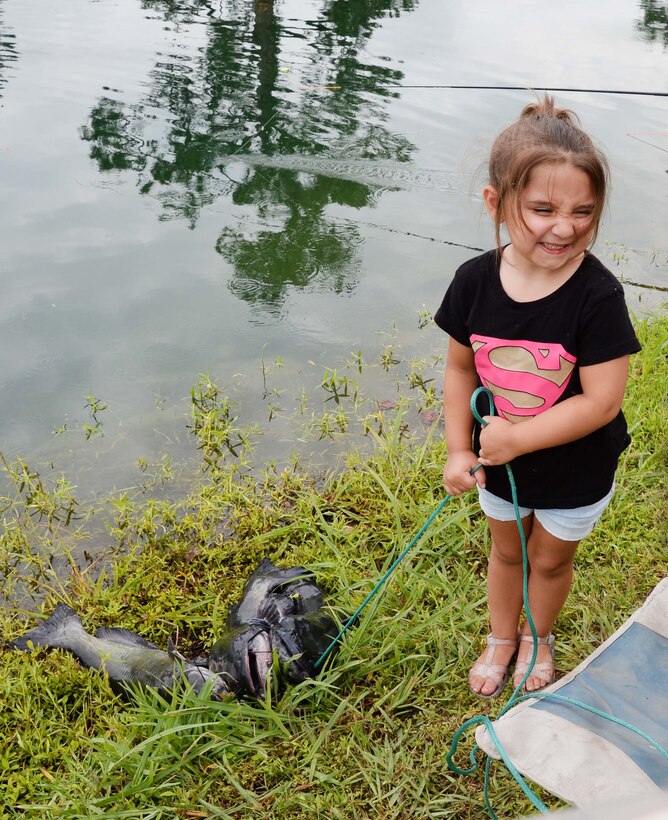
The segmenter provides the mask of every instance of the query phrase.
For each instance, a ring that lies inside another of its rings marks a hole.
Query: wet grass
[[[471,496],[450,502],[373,602],[319,678],[288,689],[278,701],[265,703],[211,702],[183,693],[166,702],[147,692],[126,703],[113,695],[100,673],[84,670],[67,654],[2,652],[0,671],[0,778],[7,817],[197,818],[202,817],[483,818],[482,773],[457,778],[444,763],[454,731],[468,718],[501,708],[475,699],[467,690],[466,673],[487,631],[484,576],[489,539]],[[207,470],[205,482],[181,501],[116,499],[109,531],[111,559],[83,570],[78,558],[86,544],[86,519],[77,518],[67,485],[48,489],[21,464],[4,465],[15,483],[15,503],[5,502],[2,554],[6,593],[36,594],[48,612],[59,599],[79,610],[88,628],[110,623],[133,629],[163,647],[170,636],[186,656],[204,652],[223,631],[228,603],[237,598],[246,577],[265,554],[282,565],[305,563],[314,570],[330,601],[343,612],[353,612],[441,500],[442,438],[438,422],[425,437],[407,435],[406,405],[401,402],[366,431],[376,439],[371,456],[352,448],[342,469],[327,477],[316,477],[297,466],[252,476],[243,459],[230,461],[225,451],[243,446],[244,434],[209,380],[195,387],[193,422]],[[578,553],[574,589],[557,623],[557,664],[562,673],[576,665],[617,628],[645,598],[666,569],[666,354],[668,319],[663,315],[637,325],[644,347],[635,358],[625,409],[634,440],[621,462],[616,497],[595,533],[584,541]],[[494,766],[490,797],[499,816],[515,817],[530,813],[531,807],[508,774]],[[17,605],[7,605],[0,616],[4,644],[35,620]],[[342,401],[353,388],[332,372],[326,388]],[[560,801],[541,793],[552,808]]]

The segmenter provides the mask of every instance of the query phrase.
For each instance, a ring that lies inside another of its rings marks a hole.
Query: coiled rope
[[[503,716],[511,707],[524,700],[535,698],[547,698],[580,708],[630,731],[638,735],[654,748],[668,761],[668,751],[642,730],[616,717],[569,697],[541,690],[520,695],[520,690],[530,675],[537,658],[537,633],[528,601],[528,559],[526,539],[522,525],[514,476],[510,464],[505,464],[507,471],[522,550],[523,584],[523,603],[527,620],[533,640],[533,648],[527,671],[500,712],[497,719]],[[450,749],[446,756],[446,763],[452,772],[459,775],[473,774],[478,768],[476,753],[480,748],[476,743],[468,756],[472,766],[465,769],[458,767],[453,761],[462,735],[473,726],[483,725],[505,765],[531,803],[543,814],[550,810],[528,785],[508,756],[494,729],[492,721],[489,717],[482,715],[471,718],[461,725],[454,734]],[[339,642],[347,630],[355,624],[363,611],[384,585],[401,562],[449,501],[452,496],[446,495],[408,544],[380,579],[355,612],[345,623],[339,632],[314,665],[315,671],[321,666]],[[481,386],[471,395],[470,406],[473,415],[482,426],[488,425],[478,411],[478,399],[483,395],[488,399],[490,416],[496,415],[492,391]],[[489,800],[489,782],[492,757],[487,755],[484,778],[484,801],[489,814],[494,820],[498,820]],[[471,472],[481,469],[482,465],[477,465]]]

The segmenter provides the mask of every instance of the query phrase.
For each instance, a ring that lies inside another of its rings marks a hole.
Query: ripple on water
[[[468,192],[468,181],[466,175],[453,173],[438,169],[426,169],[407,163],[376,160],[352,160],[322,155],[307,156],[301,155],[278,155],[266,156],[258,154],[240,154],[235,156],[235,161],[243,162],[252,167],[264,167],[285,169],[303,173],[350,180],[385,190],[407,190],[426,189],[443,192]]]

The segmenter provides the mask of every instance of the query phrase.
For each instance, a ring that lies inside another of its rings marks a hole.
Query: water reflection
[[[180,3],[158,0],[142,5],[180,28],[195,21],[206,26],[206,44],[189,52],[181,45],[168,55],[160,55],[150,76],[150,87],[140,102],[128,105],[114,93],[99,99],[80,135],[91,144],[90,153],[101,171],[131,171],[137,174],[139,191],[160,201],[160,219],[184,218],[194,228],[204,208],[226,197],[235,207],[216,241],[216,250],[235,269],[228,287],[240,299],[279,312],[288,287],[316,286],[338,292],[356,287],[361,236],[353,226],[343,231],[325,213],[329,205],[357,208],[373,205],[379,191],[392,187],[391,176],[377,187],[353,178],[313,171],[312,157],[349,162],[368,160],[405,164],[416,150],[411,142],[385,127],[387,102],[397,93],[387,88],[403,80],[403,74],[387,65],[374,64],[364,57],[369,37],[383,18],[413,10],[415,0],[331,0],[307,26],[279,18],[272,2],[226,3],[218,9],[196,0]],[[256,157],[276,157],[275,164],[253,162]]]
[[[663,42],[663,46],[668,46],[668,8],[662,0],[640,0],[640,7],[643,14],[642,18],[636,21],[636,28],[640,35],[641,39],[650,42]]]
[[[8,28],[3,19],[3,10],[0,6],[0,98],[3,88],[8,82],[11,65],[18,59],[18,53],[16,47],[16,36]]]

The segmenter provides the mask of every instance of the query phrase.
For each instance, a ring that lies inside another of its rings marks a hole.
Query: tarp
[[[627,729],[576,706],[546,698],[523,700],[494,723],[494,729],[507,754],[520,773],[567,802],[580,806],[634,798],[659,799],[668,789],[668,759],[646,739]],[[668,749],[668,581],[668,577],[658,584],[644,603],[614,634],[573,671],[545,690],[586,704],[642,730],[664,749]],[[493,758],[500,756],[486,729],[481,726],[476,730],[476,739],[480,747]]]
[[[668,792],[663,792],[657,795],[641,797],[637,796],[629,800],[609,802],[578,808],[566,809],[547,813],[556,820],[668,820]],[[544,814],[532,814],[531,818],[545,817]]]

